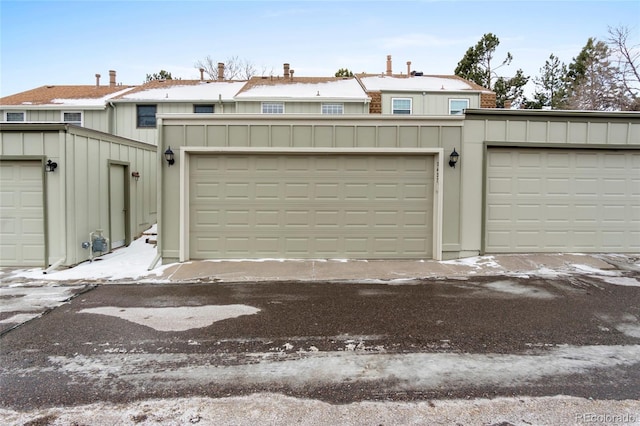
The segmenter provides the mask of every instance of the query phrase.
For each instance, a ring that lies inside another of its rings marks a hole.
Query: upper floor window
[[[469,106],[469,100],[467,99],[450,99],[449,102],[449,114],[452,115],[463,115],[465,108],[466,110]]]
[[[62,121],[65,123],[73,124],[75,125],[82,126],[82,112],[71,112],[63,111],[62,114]]]
[[[194,113],[199,113],[210,114],[214,113],[214,105],[210,104],[212,105],[194,105]]]
[[[282,103],[262,103],[262,113],[265,114],[284,114],[284,104]]]
[[[5,115],[5,121],[10,122],[23,122],[25,121],[26,113],[21,111],[22,112],[15,112],[11,111],[13,112],[6,112]]]
[[[156,119],[157,105],[137,105],[137,128],[156,128]]]
[[[392,114],[412,114],[412,98],[392,98]]]
[[[322,106],[321,113],[324,114],[343,114],[344,107],[343,104],[335,104],[323,103]]]

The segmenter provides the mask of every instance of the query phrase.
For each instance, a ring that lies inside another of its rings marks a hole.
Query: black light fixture
[[[169,166],[173,165],[175,163],[174,154],[170,147],[170,145],[167,150],[164,153],[165,158]]]
[[[54,172],[58,165],[56,162],[53,162],[49,159],[45,165],[45,171],[48,172]]]
[[[140,178],[140,173],[136,171],[135,171],[131,173],[131,176],[135,179],[133,180],[138,181]]]
[[[455,147],[450,155],[449,163],[450,167],[456,168],[455,167],[455,166],[458,161],[460,155],[456,152]]]

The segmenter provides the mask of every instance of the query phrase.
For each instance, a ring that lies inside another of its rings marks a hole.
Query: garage
[[[0,266],[42,266],[45,262],[44,201],[43,194],[43,168],[41,160],[2,160],[0,164]]]
[[[638,252],[640,248],[640,152],[636,150],[544,148],[510,148],[488,147],[486,169],[485,253],[564,252]]]
[[[347,154],[329,153],[218,153],[214,154],[200,153],[189,155],[186,175],[189,198],[183,203],[184,217],[188,223],[187,259],[250,258],[278,258],[421,259],[433,257],[434,244],[434,165],[436,157],[433,152],[406,154],[381,153],[369,154],[360,152]]]

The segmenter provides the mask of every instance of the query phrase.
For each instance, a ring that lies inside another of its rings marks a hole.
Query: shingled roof
[[[265,98],[276,99],[283,99],[287,98],[298,99],[318,98],[347,99],[363,100],[368,98],[361,85],[355,78],[334,77],[292,77],[288,78],[278,77],[252,77],[237,95],[236,100]]]
[[[368,91],[423,91],[427,92],[440,91],[471,91],[487,93],[491,93],[492,91],[464,78],[454,75],[418,75],[414,76],[400,75],[368,74],[361,74],[357,76]]]
[[[222,81],[202,80],[178,80],[169,79],[165,80],[156,80],[150,81],[112,99],[115,102],[138,101],[142,100],[167,101],[205,101],[232,100],[236,93],[245,85],[246,81],[234,81],[226,80]]]
[[[79,85],[48,85],[16,94],[0,98],[0,106],[9,106],[53,105],[96,106],[104,106],[107,100],[132,89],[134,86],[124,86],[120,85],[112,86]]]

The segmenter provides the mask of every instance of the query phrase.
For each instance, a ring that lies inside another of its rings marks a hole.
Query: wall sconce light
[[[53,162],[49,159],[45,165],[45,171],[48,172],[54,172],[58,165],[56,162]]]
[[[140,173],[136,171],[135,171],[131,173],[131,176],[135,179],[133,180],[138,181],[140,178]]]
[[[458,161],[460,155],[456,152],[455,147],[450,155],[449,164],[450,167],[455,168],[455,166]]]
[[[165,158],[169,166],[173,165],[175,163],[174,154],[170,147],[170,145],[167,150],[164,153]]]

